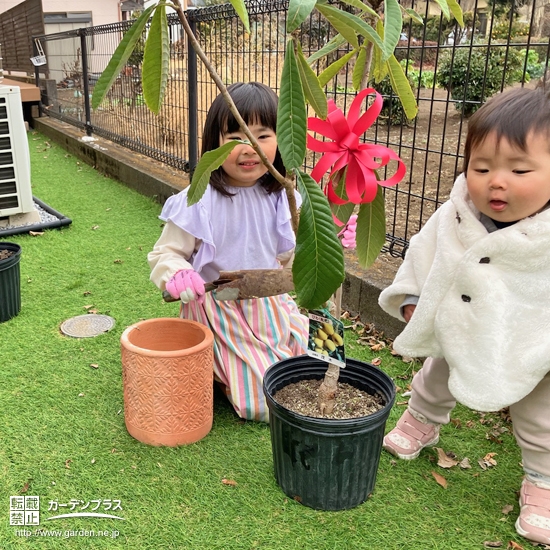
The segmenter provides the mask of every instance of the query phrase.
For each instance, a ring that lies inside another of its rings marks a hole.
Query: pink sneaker
[[[417,420],[407,409],[397,423],[396,427],[385,436],[383,442],[383,448],[393,455],[401,459],[410,460],[417,458],[423,448],[436,444],[439,440],[439,425],[430,423],[423,423]]]
[[[520,514],[516,522],[515,527],[519,535],[531,541],[546,545],[550,545],[550,489],[546,489],[538,487],[526,479],[524,479],[521,487],[519,503],[520,505]]]

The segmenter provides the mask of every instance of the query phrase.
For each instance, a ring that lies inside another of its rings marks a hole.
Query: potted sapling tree
[[[297,303],[311,312],[312,337],[310,354],[279,362],[268,369],[264,379],[264,391],[269,401],[275,476],[284,493],[310,507],[331,510],[350,508],[363,502],[373,490],[385,424],[396,392],[391,377],[376,367],[345,357],[338,323],[322,308],[345,280],[344,255],[338,233],[356,214],[356,255],[364,269],[373,263],[385,243],[384,186],[394,185],[404,177],[405,167],[394,151],[360,139],[380,113],[382,98],[366,84],[380,82],[387,74],[408,120],[417,116],[417,106],[410,84],[394,53],[402,31],[404,17],[424,22],[413,10],[404,8],[395,0],[344,0],[339,5],[322,0],[289,0],[286,28],[288,37],[279,91],[277,130],[278,145],[287,174],[284,178],[270,163],[239,114],[223,82],[197,40],[179,0],[161,0],[144,11],[126,34],[93,90],[92,107],[98,107],[144,33],[145,26],[152,16],[143,57],[143,89],[145,102],[153,112],[159,113],[167,83],[170,49],[166,7],[175,9],[190,45],[201,59],[247,138],[268,169],[287,191],[297,243],[292,271]],[[320,414],[316,417],[297,413],[277,401],[276,393],[292,383],[325,377],[316,398]],[[378,404],[372,414],[343,419],[329,418],[338,389],[338,379],[374,397]],[[306,58],[302,50],[297,31],[315,9],[335,29],[336,35],[327,44]],[[211,172],[221,166],[238,140],[203,155],[193,173],[188,201],[198,202],[207,187]],[[353,62],[353,86],[358,92],[346,118],[340,109],[326,97],[324,88],[348,62]],[[454,17],[462,27],[462,11],[456,0],[436,0],[446,18]],[[319,74],[313,71],[316,62],[345,48],[349,50]],[[251,32],[244,0],[230,0],[246,31]],[[322,154],[311,174],[303,170],[307,148]],[[301,210],[297,211],[294,193],[296,186],[303,199]],[[323,187],[319,184],[327,172],[328,178]],[[308,108],[316,115],[308,119]]]

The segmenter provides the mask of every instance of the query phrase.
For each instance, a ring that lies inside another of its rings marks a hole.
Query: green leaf
[[[450,18],[450,10],[448,5],[447,0],[435,0],[436,2],[440,7],[446,19],[449,20]]]
[[[394,52],[399,40],[402,29],[402,16],[401,9],[397,1],[398,0],[384,0],[384,58],[383,60],[387,60]]]
[[[307,173],[297,172],[297,179],[298,189],[302,197],[302,203],[297,238],[295,257],[292,268],[295,288],[299,305],[308,309],[315,309],[325,303],[342,283],[345,277],[344,255],[342,246],[336,234],[336,230],[328,202],[319,185]]]
[[[414,94],[412,90],[408,79],[403,70],[403,68],[393,54],[387,62],[387,67],[389,72],[390,80],[393,89],[398,96],[403,106],[406,117],[410,120],[416,116],[418,112],[418,108]]]
[[[142,71],[143,79],[143,94],[145,102],[148,107],[153,113],[158,114],[162,105],[168,79],[170,51],[170,43],[166,13],[166,4],[162,1],[158,6],[152,19],[150,28],[145,46]]]
[[[357,220],[356,237],[356,252],[360,265],[364,268],[368,268],[375,261],[384,245],[386,239],[384,194],[382,188],[378,186],[377,194],[374,200],[370,203],[362,204],[360,207]]]
[[[328,5],[321,5],[317,4],[317,10],[324,15],[324,16],[329,22],[346,40],[356,48],[359,46],[357,35],[354,27],[350,25],[346,13],[336,8],[334,8]]]
[[[243,142],[239,140],[235,140],[227,143],[214,150],[208,151],[202,155],[195,169],[190,186],[187,198],[187,203],[189,206],[199,201],[202,197],[210,180],[211,173],[219,168],[224,162],[235,147]]]
[[[357,50],[353,50],[330,65],[319,75],[318,79],[321,86],[323,87],[338,74],[338,73],[348,62],[357,52]]]
[[[294,49],[293,41],[289,40],[286,50],[281,80],[277,116],[277,140],[283,163],[287,170],[295,169],[303,165],[306,153],[307,117],[307,110],[304,93],[302,87]]]
[[[155,7],[155,4],[146,9],[127,31],[122,40],[116,49],[107,66],[98,80],[94,88],[92,98],[92,106],[94,109],[99,106],[120,72],[128,60],[132,53],[136,44],[140,38],[151,13]]]
[[[230,0],[231,3],[235,11],[242,22],[245,28],[246,32],[250,33],[250,29],[248,13],[246,7],[244,0]]]
[[[346,43],[345,38],[340,34],[338,34],[330,40],[325,46],[316,52],[307,59],[309,65],[311,66],[316,61],[337,50],[341,45]]]
[[[352,85],[356,91],[360,90],[362,83],[366,66],[367,58],[366,49],[363,45],[359,50],[353,70],[352,77]]]
[[[458,4],[456,0],[447,0],[447,1],[450,11],[457,21],[462,29],[464,26],[463,13],[461,8],[459,4]]]
[[[405,11],[411,18],[420,24],[424,24],[424,20],[416,11],[411,8],[406,8]]]
[[[387,62],[382,60],[382,52],[378,48],[374,48],[373,53],[371,71],[372,78],[373,78],[376,84],[383,80],[388,73]],[[380,19],[377,23],[377,31],[382,40],[384,36],[384,28],[383,23]]]
[[[369,6],[365,4],[360,0],[341,0],[341,2],[348,5],[356,8],[362,11],[378,18],[379,18],[379,14]]]
[[[307,100],[314,110],[317,115],[322,119],[326,119],[328,111],[327,100],[323,90],[315,73],[308,64],[303,54],[300,44],[297,44],[298,49],[297,54],[297,64],[304,93]]]
[[[375,29],[361,19],[354,15],[337,9],[330,6],[321,6],[317,3],[317,10],[320,11],[333,25],[333,19],[339,21],[343,25],[345,25],[366,38],[382,51],[384,52],[384,61],[394,52],[386,52],[384,44],[375,30]],[[335,26],[336,29],[347,38],[348,38],[340,29]],[[351,43],[355,46],[354,42]]]
[[[288,8],[287,20],[286,27],[287,33],[291,33],[301,25],[311,13],[315,6],[316,0],[290,0]]]
[[[333,214],[340,222],[346,224],[353,213],[355,206],[352,202],[348,202],[342,205],[330,204],[330,207]],[[345,187],[346,168],[341,171],[341,176],[334,190],[337,196],[348,201],[348,199]],[[328,185],[332,183],[327,183]]]

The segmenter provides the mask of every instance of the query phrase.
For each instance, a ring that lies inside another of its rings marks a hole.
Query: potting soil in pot
[[[371,394],[345,383],[338,383],[338,391],[336,395],[336,401],[333,411],[327,415],[321,414],[318,403],[318,391],[323,380],[311,379],[289,384],[275,393],[272,397],[282,406],[299,414],[311,417],[333,419],[343,419],[367,416],[383,408],[385,404],[384,398],[379,393]]]

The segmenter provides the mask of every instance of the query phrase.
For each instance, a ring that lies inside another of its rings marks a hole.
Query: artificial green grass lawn
[[[312,510],[285,496],[276,484],[273,473],[268,425],[241,421],[221,395],[216,397],[213,430],[203,441],[179,448],[151,448],[130,437],[124,426],[119,338],[124,328],[142,319],[178,315],[178,304],[163,304],[159,290],[150,282],[146,256],[160,234],[159,205],[93,170],[34,132],[29,135],[34,195],[73,220],[68,228],[46,231],[40,236],[19,235],[2,239],[22,245],[21,274],[22,309],[18,316],[0,325],[0,484],[1,496],[0,549],[25,548],[244,549],[482,549],[484,541],[523,542],[512,528],[518,511],[516,492],[521,482],[520,454],[511,434],[503,433],[500,444],[485,437],[497,415],[488,415],[490,424],[480,424],[480,415],[459,407],[453,416],[461,422],[444,427],[440,447],[470,461],[473,468],[444,470],[435,464],[435,451],[426,449],[416,461],[404,462],[382,453],[375,492],[366,503],[350,511],[326,512]],[[9,525],[9,495],[37,495],[41,498],[42,529],[61,531],[61,537],[17,536],[15,527]],[[100,499],[121,500],[123,520],[74,518],[47,521],[49,502],[68,503],[73,499],[88,501]],[[117,319],[114,330],[95,338],[77,339],[61,335],[59,327],[64,320],[85,313],[88,306]],[[356,343],[358,336],[349,330],[347,354],[366,361],[380,355],[383,367],[405,389],[410,379],[412,368],[387,352],[374,354]],[[118,538],[85,536],[80,530],[118,530]],[[484,471],[477,461],[492,451],[497,465]],[[405,406],[396,404],[386,427],[393,427]],[[446,490],[436,482],[431,472],[442,474],[448,481]],[[515,507],[510,514],[502,513],[507,504]],[[236,482],[235,486],[222,484],[222,478]]]

